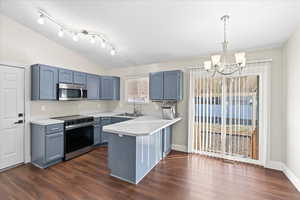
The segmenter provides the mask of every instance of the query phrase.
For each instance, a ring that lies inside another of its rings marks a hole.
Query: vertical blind
[[[255,75],[247,76],[225,77],[218,77],[204,76],[202,70],[198,69],[193,69],[190,74],[193,103],[193,124],[192,128],[193,138],[193,152],[203,152],[223,154],[248,158],[258,159],[258,95],[259,77]]]

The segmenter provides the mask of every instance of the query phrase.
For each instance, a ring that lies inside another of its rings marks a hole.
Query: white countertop
[[[121,135],[138,136],[150,135],[177,122],[181,120],[181,118],[176,118],[172,120],[167,120],[156,117],[150,116],[142,116],[144,117],[139,117],[135,119],[130,120],[118,123],[105,126],[103,126],[103,131],[107,132]]]
[[[31,121],[31,123],[39,125],[44,125],[42,126],[54,124],[64,123],[64,121],[55,119],[43,119],[39,120],[35,120]]]
[[[82,115],[91,116],[95,118],[104,117],[118,117],[131,118],[133,119],[137,117],[125,116],[119,116],[117,115],[121,114],[125,112],[106,112],[102,113],[87,113]]]

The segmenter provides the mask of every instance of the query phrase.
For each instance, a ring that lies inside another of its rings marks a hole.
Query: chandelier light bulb
[[[43,14],[40,14],[39,18],[38,18],[37,22],[42,25],[45,23],[45,19]]]
[[[206,61],[205,60],[204,65],[205,70],[210,70],[212,66],[212,62],[210,61]]]
[[[102,39],[101,42],[101,47],[104,48],[106,47],[106,43],[105,40]]]
[[[58,33],[59,38],[60,37],[63,37],[64,35],[64,30],[62,29],[60,29]]]
[[[112,48],[110,52],[110,53],[113,57],[116,53],[115,49]]]
[[[90,43],[93,44],[95,44],[96,41],[95,36],[92,36],[90,39]]]
[[[72,38],[76,43],[78,40],[78,34],[76,33],[74,33]]]

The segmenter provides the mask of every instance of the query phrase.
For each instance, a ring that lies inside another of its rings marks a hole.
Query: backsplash
[[[37,119],[41,119],[45,118],[72,115],[90,113],[101,112],[105,112],[110,111],[109,108],[108,103],[104,101],[31,101],[31,120]]]

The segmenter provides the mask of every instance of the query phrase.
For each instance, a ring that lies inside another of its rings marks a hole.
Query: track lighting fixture
[[[38,9],[39,19],[38,17],[37,21],[40,25],[44,24],[46,19],[54,24],[58,27],[58,31],[57,34],[59,37],[63,37],[64,35],[68,35],[72,37],[72,38],[75,42],[79,41],[79,37],[80,35],[80,40],[86,40],[90,42],[91,44],[95,44],[98,42],[100,42],[102,48],[104,48],[108,47],[108,51],[109,50],[111,55],[115,55],[116,54],[116,50],[106,37],[102,34],[100,34],[89,31],[83,29],[79,30],[75,30],[71,28],[68,28],[64,25],[58,22],[51,16],[46,12],[40,9]]]

